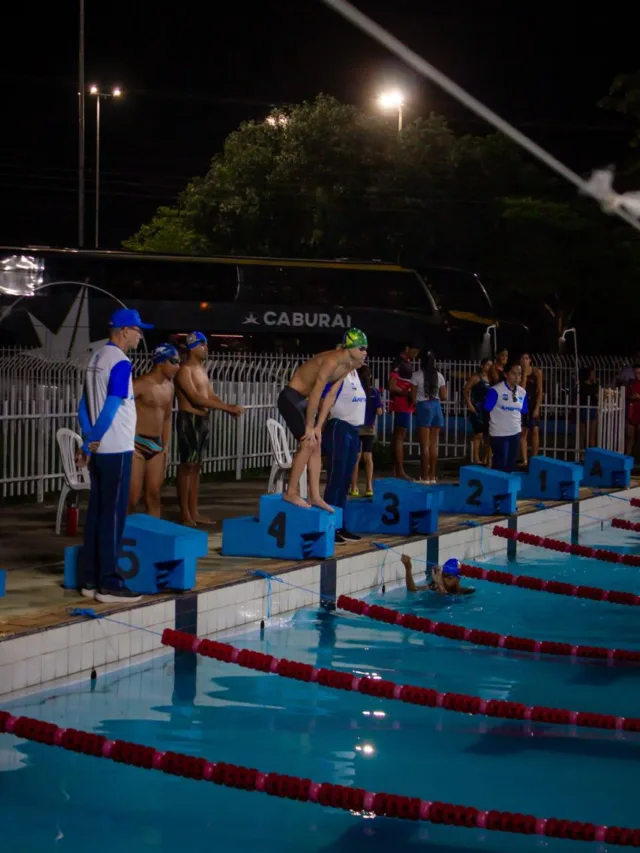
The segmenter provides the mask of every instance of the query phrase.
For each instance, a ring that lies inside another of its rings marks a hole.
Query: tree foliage
[[[203,177],[192,179],[173,207],[163,207],[123,245],[140,251],[308,257],[348,257],[399,261],[412,266],[443,264],[481,271],[498,283],[493,295],[517,316],[534,303],[547,318],[550,340],[574,320],[579,309],[586,316],[612,282],[629,282],[638,268],[638,242],[633,234],[605,217],[591,201],[576,197],[573,189],[561,184],[501,135],[456,135],[440,115],[411,121],[400,134],[386,117],[371,115],[322,94],[313,101],[277,110],[264,122],[247,121],[231,134]],[[624,95],[625,109],[640,111],[640,97]]]

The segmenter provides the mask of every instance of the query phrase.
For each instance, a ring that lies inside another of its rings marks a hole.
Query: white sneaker
[[[80,591],[82,596],[89,599],[95,599],[97,590],[94,588],[82,588]]]
[[[95,595],[96,600],[103,603],[135,603],[142,600],[142,596],[131,591],[126,588],[122,588],[121,590],[115,591],[116,590],[103,592],[97,591]]]

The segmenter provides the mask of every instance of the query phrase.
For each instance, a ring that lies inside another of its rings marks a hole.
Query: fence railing
[[[76,414],[83,386],[85,362],[47,360],[26,350],[0,349],[0,497],[35,495],[42,502],[45,493],[60,490],[64,478],[56,442],[56,432],[61,426],[78,430]],[[245,414],[236,420],[218,411],[212,413],[212,427],[203,459],[203,473],[230,471],[240,480],[243,470],[270,466],[272,459],[265,421],[277,417],[277,396],[305,355],[235,355],[213,352],[206,368],[216,391],[223,400],[245,406]],[[544,370],[545,393],[540,420],[540,452],[561,458],[579,460],[587,441],[620,452],[624,446],[625,410],[624,391],[608,387],[601,388],[598,407],[581,402],[575,393],[575,361],[569,357],[536,355],[533,362]],[[479,368],[476,362],[467,361],[439,362],[438,367],[447,380],[448,398],[444,405],[445,425],[440,438],[440,456],[470,458],[470,435],[462,391],[467,378]],[[613,386],[625,359],[584,359],[584,364],[594,364],[602,385]],[[369,363],[375,386],[382,388],[386,411],[388,394],[384,391],[393,360],[373,357]],[[377,423],[378,441],[384,446],[390,442],[394,416],[387,412]],[[411,456],[420,450],[414,428],[407,431],[406,450]],[[133,355],[135,373],[151,368],[148,355]],[[173,475],[177,462],[177,442],[171,441],[169,473]]]

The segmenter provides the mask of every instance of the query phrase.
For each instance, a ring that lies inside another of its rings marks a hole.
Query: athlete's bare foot
[[[311,505],[329,512],[334,514],[334,508],[330,505],[320,498],[316,499],[317,500],[311,499]]]
[[[396,479],[400,479],[405,481],[414,482],[414,479],[408,475],[403,471],[402,473],[394,475]]]
[[[293,494],[283,493],[283,499],[288,502],[294,505],[298,506],[302,508],[310,508],[310,504],[306,501],[298,494]]]
[[[215,524],[215,520],[212,519],[206,516],[204,516],[198,513],[195,518],[195,524],[205,524],[210,525]]]
[[[193,519],[189,518],[185,518],[187,519],[182,519],[180,520],[180,524],[184,526],[192,528],[196,528],[197,526],[196,522]]]

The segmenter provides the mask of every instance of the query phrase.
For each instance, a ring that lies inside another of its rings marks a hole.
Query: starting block
[[[563,500],[572,501],[578,499],[580,485],[584,472],[583,467],[578,464],[539,455],[530,458],[528,474],[521,476],[522,486],[520,497],[525,499],[530,498],[542,500]]]
[[[0,570],[0,597],[3,597],[5,595],[6,585],[6,574],[7,574],[6,570]]]
[[[583,485],[599,488],[629,487],[632,469],[634,465],[634,458],[623,454],[598,448],[589,448],[585,453]]]
[[[316,507],[306,508],[296,506],[284,500],[282,494],[267,494],[260,497],[258,518],[248,516],[223,520],[222,543],[222,555],[296,560],[311,559],[326,559],[334,556],[336,530],[342,527],[342,509],[336,507],[333,514]]]
[[[208,554],[208,537],[206,532],[143,514],[134,514],[127,517],[118,560],[118,573],[128,589],[139,594],[150,594],[170,590],[184,591],[195,587],[197,558]],[[77,562],[81,545],[65,548],[64,587],[78,589]]]
[[[482,466],[468,465],[461,468],[459,474],[459,482],[458,486],[440,487],[443,494],[442,511],[450,513],[487,515],[500,514],[509,515],[515,512],[517,507],[517,495],[521,486],[520,478],[516,475],[488,469]]]
[[[345,511],[345,529],[355,533],[373,533],[409,536],[420,534],[428,535],[436,531],[438,523],[438,511],[441,500],[440,492],[427,486],[395,478],[385,478],[374,481],[374,498],[366,499],[356,498],[347,500]]]

